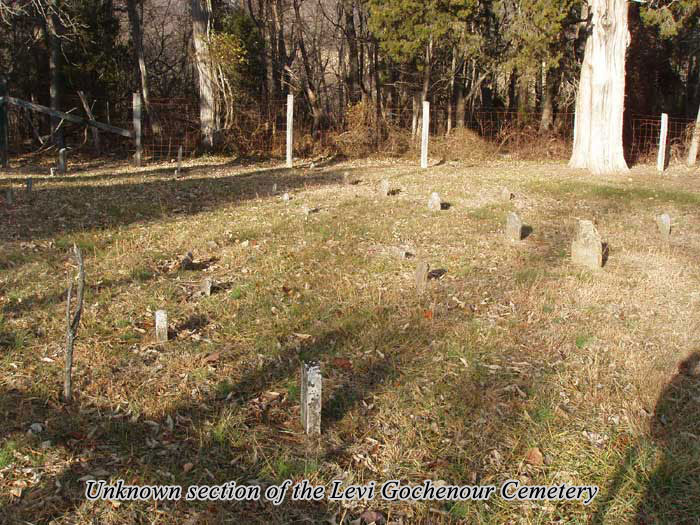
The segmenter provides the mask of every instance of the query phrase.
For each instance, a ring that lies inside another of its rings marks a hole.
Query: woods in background
[[[80,90],[91,103],[95,119],[107,122],[128,122],[131,92],[141,92],[149,134],[162,134],[165,116],[159,116],[158,101],[193,101],[198,128],[198,150],[241,150],[254,138],[274,136],[283,125],[285,95],[292,92],[297,99],[295,113],[313,138],[328,129],[347,129],[349,119],[360,120],[375,145],[385,139],[389,129],[420,130],[421,101],[431,101],[433,132],[446,133],[465,126],[478,111],[506,111],[519,116],[539,132],[554,130],[568,122],[558,116],[573,112],[587,40],[598,8],[604,21],[612,0],[589,2],[578,0],[91,0],[1,0],[0,73],[6,77],[10,95],[65,111],[82,107],[76,96]],[[644,5],[629,2],[629,44],[626,54],[626,114],[655,115],[663,111],[675,116],[695,118],[700,102],[700,33],[696,0],[675,0]],[[58,122],[32,116],[33,142],[45,138],[62,148],[64,127]]]

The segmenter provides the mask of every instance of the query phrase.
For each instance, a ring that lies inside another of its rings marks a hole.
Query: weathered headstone
[[[56,171],[55,167],[51,167],[50,170],[50,175],[51,177],[55,176],[56,172]]]
[[[168,342],[168,325],[167,312],[164,310],[157,310],[155,313],[155,320],[156,342]]]
[[[305,432],[309,435],[316,435],[321,433],[322,380],[320,365],[317,363],[302,363],[301,374],[301,422]]]
[[[416,268],[415,277],[416,288],[418,295],[422,295],[425,292],[427,285],[429,270],[429,265],[426,261],[420,260],[422,261],[418,261]]]
[[[184,270],[188,270],[192,269],[193,265],[193,254],[189,251],[181,261],[180,264],[180,269]]]
[[[27,178],[25,182],[26,182],[26,189],[27,193],[31,193],[33,185],[33,179],[31,178]]]
[[[210,278],[206,278],[201,284],[201,294],[208,297],[211,296],[212,288],[212,281]]]
[[[662,237],[666,240],[670,239],[671,227],[671,219],[669,214],[665,213],[656,217],[657,226]]]
[[[290,198],[290,197],[288,193],[284,193],[282,197],[282,199],[285,203],[289,202]]]
[[[586,220],[579,220],[577,233],[572,243],[572,262],[582,265],[591,269],[598,269],[602,267],[603,263],[603,246],[601,238],[592,221]]]
[[[60,174],[66,174],[67,168],[67,159],[66,161],[67,153],[67,148],[63,148],[59,150],[59,166],[58,166]]]
[[[345,185],[349,185],[351,181],[350,179],[350,175],[348,171],[344,171],[346,172],[343,172],[343,184]]]
[[[272,193],[275,194],[277,193],[277,183],[274,183],[272,189]]]
[[[514,196],[508,188],[504,187],[501,192],[501,199],[507,202],[514,198]]]
[[[388,180],[386,179],[382,179],[379,185],[378,189],[378,193],[380,197],[385,197],[389,195],[390,189],[390,184]]]
[[[429,200],[428,205],[429,210],[434,211],[440,211],[442,207],[442,203],[439,195],[437,192],[433,192]]]
[[[522,240],[523,232],[523,226],[522,221],[518,215],[514,212],[510,212],[507,217],[506,226],[506,237],[511,240],[516,241]]]

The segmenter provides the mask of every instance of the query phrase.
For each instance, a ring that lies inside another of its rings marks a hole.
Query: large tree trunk
[[[354,20],[354,2],[351,1],[344,5],[345,33],[348,41],[349,75],[348,80],[350,99],[351,103],[356,104],[361,98],[361,92],[364,91],[361,86],[360,65],[358,50],[357,37]]]
[[[200,124],[203,147],[209,151],[213,149],[216,114],[214,91],[213,71],[209,53],[208,38],[211,10],[211,0],[192,0],[191,6],[192,10],[193,37],[195,49],[195,58],[199,79],[200,109]]]
[[[569,164],[571,168],[586,168],[595,174],[603,174],[629,170],[624,157],[623,142],[623,124],[625,81],[625,61],[626,49],[629,44],[628,19],[628,5],[626,0],[589,0],[592,16],[591,21],[592,27],[587,39],[576,104],[573,151]]]
[[[558,88],[559,70],[555,68],[546,69],[545,78],[543,82],[542,105],[542,111],[539,129],[540,132],[545,132],[551,130],[554,119],[554,101]]]
[[[155,133],[160,134],[160,127],[154,118],[150,103],[147,71],[143,46],[142,23],[137,7],[137,0],[127,0],[127,10],[131,33],[131,36],[135,58],[138,66],[138,70],[140,81],[142,101],[152,129]]]
[[[50,0],[50,10],[46,17],[46,36],[50,50],[49,57],[50,81],[50,98],[51,110],[61,111],[61,102],[63,91],[63,64],[60,34],[62,29],[60,19],[58,15],[60,11],[60,0]],[[51,117],[51,131],[53,142],[58,149],[65,148],[64,131],[61,125],[61,119],[57,117]]]

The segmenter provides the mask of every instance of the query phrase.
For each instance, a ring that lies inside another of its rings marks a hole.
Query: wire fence
[[[142,127],[142,155],[145,160],[170,160],[176,158],[180,147],[185,157],[196,154],[201,144],[199,102],[191,98],[171,98],[167,99],[152,99]],[[283,156],[286,142],[286,98],[262,104],[252,101],[235,105],[226,117],[226,128],[216,133],[216,143],[226,151],[260,155]],[[525,150],[540,138],[541,113],[488,110],[467,112],[461,120],[448,108],[434,105],[430,108],[430,136],[443,136],[456,127],[465,127],[486,141],[507,146],[509,151]],[[329,152],[343,144],[343,140],[357,140],[357,134],[344,137],[352,123],[352,107],[344,112],[329,111],[317,119],[302,97],[295,99],[294,118],[294,155],[301,158],[324,150]],[[10,153],[16,155],[51,149],[51,118],[10,105],[8,113]],[[625,139],[626,155],[631,163],[652,161],[657,152],[661,127],[661,116],[631,115],[625,121]],[[133,156],[136,147],[133,140],[100,131],[100,152],[95,150],[91,133],[87,127],[63,121],[60,125],[64,133],[66,146],[75,150],[125,158]],[[91,99],[89,103],[95,119],[128,130],[133,127],[131,98],[115,102],[104,99]],[[420,135],[422,111],[415,114],[411,106],[382,108],[381,117],[384,125]],[[684,155],[695,124],[694,119],[670,117],[667,141],[674,159]],[[570,142],[573,137],[574,113],[560,112],[554,115],[547,136]],[[77,95],[64,98],[64,111],[85,117],[81,99]],[[370,141],[374,122],[360,122],[362,138]]]

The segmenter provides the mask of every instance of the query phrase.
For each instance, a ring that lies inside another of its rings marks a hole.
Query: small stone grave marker
[[[313,362],[311,363],[302,363],[301,374],[301,421],[305,432],[309,435],[317,435],[321,433],[321,416],[322,394],[322,379],[320,367],[318,363]]]
[[[67,148],[63,148],[59,150],[59,165],[58,167],[61,174],[66,174],[67,168],[67,162],[66,158],[67,154]]]
[[[180,269],[184,270],[188,270],[193,268],[193,254],[189,251],[185,256],[180,263]]]
[[[282,200],[286,203],[288,203],[290,199],[290,197],[288,193],[284,193],[282,197]]]
[[[55,167],[51,167],[50,170],[50,176],[53,177],[55,176],[56,172],[56,171]]]
[[[379,185],[378,189],[378,193],[380,197],[386,197],[389,195],[390,189],[390,184],[388,180],[389,179],[382,179]]]
[[[670,238],[671,230],[671,219],[669,214],[664,213],[656,217],[656,220],[659,231],[664,240],[668,240]]]
[[[346,172],[343,172],[343,179],[342,177],[343,183],[344,185],[348,185],[351,183],[350,176],[349,172],[348,171],[344,171]]]
[[[518,215],[514,212],[510,212],[507,217],[506,226],[506,237],[513,241],[518,241],[522,240],[523,232],[523,226],[522,221]]]
[[[415,277],[416,288],[418,295],[422,295],[425,292],[427,285],[429,270],[429,264],[425,261],[422,260],[417,262]]]
[[[429,200],[428,205],[429,210],[434,211],[440,211],[442,207],[442,203],[439,195],[437,192],[433,192]]]
[[[157,342],[168,342],[168,325],[167,312],[164,310],[157,310],[155,313],[155,322],[156,338]]]
[[[592,221],[588,220],[579,220],[578,227],[575,238],[572,242],[572,261],[577,264],[593,269],[598,269],[602,267],[603,263],[603,244],[600,236]]]
[[[212,288],[212,280],[209,278],[205,278],[201,285],[201,294],[207,297],[211,296]]]

